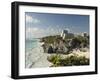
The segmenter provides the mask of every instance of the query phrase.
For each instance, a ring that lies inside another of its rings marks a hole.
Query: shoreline
[[[43,42],[38,41],[38,46],[37,47],[32,49],[32,50],[27,53],[26,54],[26,63],[25,64],[26,68],[34,68],[39,67],[37,68],[44,67],[49,67],[53,64],[47,60],[47,58],[48,56],[57,55],[56,53],[48,54],[50,53],[44,53],[43,47],[41,46],[45,43]],[[71,53],[67,54],[62,54],[62,53],[58,55],[62,55],[60,56],[64,58],[75,55],[81,56],[85,56],[86,58],[90,58],[90,54],[89,50],[85,52],[79,51],[80,50],[75,50]]]
[[[26,60],[25,58],[26,62],[25,64],[26,68],[30,68],[41,67],[47,67],[51,66],[51,64],[47,59],[48,53],[44,53],[42,46],[44,43],[45,42],[42,42],[38,41],[38,46],[35,48],[34,48],[30,51],[26,53]]]

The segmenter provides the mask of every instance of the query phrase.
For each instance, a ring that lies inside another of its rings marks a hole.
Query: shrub
[[[60,58],[62,57],[58,55],[53,55],[55,56],[51,56],[47,59],[54,64],[52,66],[52,67],[63,66],[74,66],[85,65],[89,65],[89,59],[83,56],[79,56],[73,55],[74,56],[69,56],[63,59],[64,58]]]
[[[54,67],[59,66],[60,66],[60,64],[61,56],[57,54],[58,55],[53,55],[47,58],[47,60],[53,63],[53,66],[56,66]]]

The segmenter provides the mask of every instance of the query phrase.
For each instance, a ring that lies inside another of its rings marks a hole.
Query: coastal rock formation
[[[89,49],[89,37],[88,34],[87,36],[85,32],[85,36],[77,35],[73,36],[75,35],[73,33],[69,33],[67,30],[63,30],[61,34],[62,35],[48,36],[41,39],[41,42],[45,42],[44,43],[42,46],[44,50],[45,53],[49,53],[64,54],[68,54],[70,53],[75,49],[83,50],[81,49],[85,48]]]

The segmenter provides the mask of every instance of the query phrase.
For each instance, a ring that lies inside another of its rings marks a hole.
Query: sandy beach
[[[30,68],[41,67],[47,67],[51,66],[51,64],[47,59],[48,54],[43,52],[43,49],[41,45],[44,43],[38,42],[38,46],[37,47],[32,49],[30,52],[26,53],[26,68]]]
[[[46,53],[44,53],[42,45],[45,43],[38,41],[37,46],[30,51],[28,52],[26,52],[26,61],[25,59],[26,63],[25,61],[26,65],[25,63],[26,68],[32,68],[39,67],[37,68],[42,67],[49,67],[53,64],[47,60],[48,55],[49,56],[56,55],[55,53],[50,54]],[[84,57],[89,58],[90,57],[89,52],[89,50],[85,52],[83,52],[79,50],[73,50],[73,52],[72,53],[65,55],[67,54],[60,54],[62,58],[64,58],[75,55],[80,56],[86,56]]]

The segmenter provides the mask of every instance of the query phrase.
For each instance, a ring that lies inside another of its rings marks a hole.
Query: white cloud
[[[60,34],[61,30],[60,29],[56,29],[53,27],[48,27],[44,29],[43,30],[41,26],[41,28],[35,27],[27,27],[26,30],[26,39],[39,38],[51,35],[56,35]]]
[[[46,30],[41,29],[37,27],[27,27],[26,30],[26,39],[39,38],[46,36]]]
[[[33,16],[26,15],[26,22],[33,23],[39,23],[41,21],[36,18],[31,17]]]
[[[33,20],[33,18],[31,16],[27,15],[26,16],[26,22],[32,22]]]
[[[40,23],[40,20],[39,20],[35,18],[33,19],[33,23]]]
[[[26,30],[26,39],[29,39],[36,38],[36,33],[39,31],[38,28],[34,27],[35,28],[31,27],[27,27]]]
[[[37,32],[38,30],[38,28],[33,28],[29,27],[26,29],[27,33],[33,32]]]

